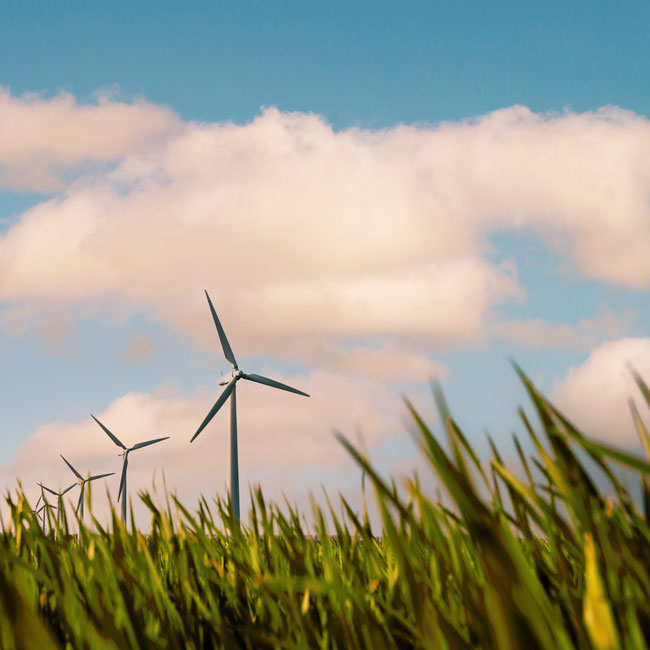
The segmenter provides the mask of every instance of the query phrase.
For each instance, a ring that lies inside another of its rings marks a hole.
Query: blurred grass
[[[358,514],[342,496],[343,517],[328,503],[329,517],[313,502],[314,535],[307,535],[298,512],[266,503],[259,488],[252,494],[249,523],[237,523],[228,501],[217,500],[212,507],[203,498],[193,513],[172,497],[163,509],[147,494],[141,495],[151,514],[150,533],[128,532],[114,511],[106,529],[94,517],[89,528],[76,521],[77,536],[64,515],[59,523],[48,508],[49,531],[46,535],[23,494],[7,495],[10,514],[0,537],[0,647],[4,650],[66,648],[110,649],[163,648],[299,648],[564,649],[646,648],[650,642],[650,462],[586,438],[536,390],[523,372],[516,367],[542,426],[537,433],[522,409],[519,415],[537,453],[528,459],[518,439],[514,439],[525,479],[509,470],[492,442],[493,457],[484,467],[446,408],[440,388],[433,391],[447,434],[449,454],[407,401],[419,447],[448,495],[447,504],[424,493],[416,477],[409,481],[406,497],[377,473],[365,455],[339,434],[341,443],[358,463],[366,483],[373,486],[382,522],[381,535],[373,536],[366,508]],[[613,470],[619,464],[641,476],[644,502],[640,510]],[[580,457],[588,457],[609,481],[611,490],[600,492]],[[649,459],[650,439],[635,405],[631,402],[632,416]],[[636,373],[636,381],[650,406],[650,390]]]

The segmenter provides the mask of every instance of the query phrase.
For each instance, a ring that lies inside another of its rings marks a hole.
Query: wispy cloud
[[[121,354],[122,358],[132,363],[136,363],[144,361],[152,355],[155,349],[155,343],[152,338],[144,334],[140,334],[134,338],[124,349]]]
[[[550,323],[542,318],[533,318],[525,320],[512,320],[507,322],[494,324],[492,330],[495,336],[500,336],[506,340],[520,342],[533,347],[569,348],[576,349],[590,349],[606,340],[615,339],[625,334],[633,325],[637,315],[635,310],[628,308],[621,315],[610,309],[601,309],[594,318],[582,318],[576,325]]]

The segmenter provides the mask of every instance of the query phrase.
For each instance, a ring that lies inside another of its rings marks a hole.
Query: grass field
[[[343,500],[344,518],[330,505],[330,530],[323,512],[314,505],[312,535],[307,534],[298,512],[266,503],[260,490],[253,495],[250,520],[239,525],[226,502],[202,503],[191,513],[172,498],[163,509],[142,495],[152,514],[149,533],[128,532],[114,513],[108,530],[96,522],[69,536],[65,517],[59,529],[44,536],[29,503],[20,495],[7,497],[10,509],[0,544],[0,645],[3,650],[66,648],[110,649],[161,648],[373,648],[589,649],[646,648],[650,643],[650,463],[586,438],[536,391],[525,375],[518,369],[541,424],[536,432],[522,409],[521,421],[536,450],[533,458],[525,456],[517,440],[523,480],[505,467],[495,445],[490,463],[482,465],[445,407],[441,392],[435,393],[448,435],[448,453],[409,404],[421,449],[448,496],[444,502],[422,491],[415,476],[405,497],[376,473],[365,457],[341,435],[340,439],[374,489],[383,529],[372,531],[366,513],[356,512]],[[637,506],[612,469],[617,464],[639,474],[643,485],[643,503]],[[610,487],[600,491],[581,458],[589,457],[607,479]],[[650,439],[633,404],[631,411],[649,459]],[[649,406],[650,392],[640,377],[634,376]]]

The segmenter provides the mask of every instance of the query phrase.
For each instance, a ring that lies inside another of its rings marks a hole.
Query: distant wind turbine
[[[61,513],[63,509],[63,496],[77,485],[76,482],[60,492],[55,491],[39,483],[38,484],[41,488],[49,492],[57,497],[57,522],[60,526]]]
[[[88,482],[116,474],[113,472],[89,477],[84,479],[82,475],[76,470],[66,458],[61,455],[61,457],[78,479],[77,485],[80,485],[80,494],[77,506],[74,512],[80,512],[80,517],[83,518],[83,497],[85,485]]]
[[[218,385],[227,385],[192,438],[191,443],[198,436],[228,399],[231,398],[230,407],[230,490],[231,500],[235,516],[240,520],[239,495],[238,456],[237,437],[236,397],[235,383],[240,379],[244,379],[308,397],[308,394],[284,384],[257,374],[245,374],[239,369],[234,355],[207,291],[205,291],[214,322],[217,330],[225,357],[233,367],[231,377],[220,381]]]
[[[44,494],[44,490],[43,486],[39,484],[41,488],[41,494],[38,499],[34,509],[35,514],[41,519],[42,525],[42,529],[44,535],[46,531],[46,520],[48,509],[56,509],[56,506],[49,504],[46,499]],[[38,507],[42,500],[43,504],[40,508]],[[43,514],[40,513],[45,510]]]
[[[118,496],[118,502],[122,497],[122,519],[126,523],[127,499],[127,478],[128,456],[130,452],[156,443],[168,439],[169,436],[160,438],[138,443],[133,446],[128,448],[96,418],[91,413],[91,416],[117,446],[125,450],[120,454],[123,458],[123,465]]]
[[[45,502],[39,509],[39,505],[43,499],[43,490],[41,490],[41,494],[32,510],[32,511],[36,516],[37,518],[42,520],[41,511],[45,509]]]

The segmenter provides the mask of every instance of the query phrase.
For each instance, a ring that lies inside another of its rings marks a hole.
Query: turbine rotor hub
[[[218,382],[218,385],[223,386],[228,385],[233,379],[237,379],[245,377],[245,374],[239,369],[233,369],[229,377],[223,379]]]

